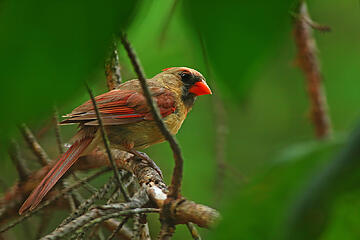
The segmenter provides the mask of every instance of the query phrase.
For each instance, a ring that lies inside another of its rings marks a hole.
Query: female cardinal
[[[122,84],[116,89],[98,96],[95,99],[111,145],[111,147],[126,151],[144,158],[137,150],[146,148],[157,143],[163,142],[165,138],[159,130],[144,96],[139,81],[135,79],[126,82]],[[151,79],[146,80],[153,97],[156,101],[161,115],[167,127],[171,134],[176,134],[192,107],[197,96],[207,94],[211,94],[211,90],[206,83],[204,78],[198,71],[184,67],[174,67],[165,69]],[[61,157],[23,204],[19,211],[20,215],[29,208],[31,210],[35,208],[56,183],[75,162],[81,156],[85,155],[95,148],[102,141],[97,118],[92,102],[89,101],[74,109],[61,124],[70,124],[79,123],[81,127],[73,139],[74,143]]]

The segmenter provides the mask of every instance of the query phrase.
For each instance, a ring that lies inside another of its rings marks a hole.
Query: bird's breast
[[[138,150],[146,148],[154,144],[159,143],[165,141],[165,139],[157,125],[156,121],[143,121],[138,123],[113,126],[106,126],[108,136],[112,146],[113,147],[123,150],[126,150],[130,148],[133,148]],[[170,133],[174,135],[178,132],[185,118],[185,114],[180,114],[177,112],[169,115],[163,119]]]

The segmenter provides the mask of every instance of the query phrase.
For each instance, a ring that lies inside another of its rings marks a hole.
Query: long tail
[[[37,206],[45,196],[57,182],[75,162],[80,156],[83,151],[87,148],[94,138],[94,136],[87,136],[87,137],[77,140],[61,157],[58,161],[54,166],[43,179],[39,185],[35,188],[31,194],[23,204],[19,210],[19,214],[21,214],[29,208],[32,210],[37,207]]]

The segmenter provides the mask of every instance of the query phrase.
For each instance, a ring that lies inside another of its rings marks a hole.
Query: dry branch
[[[54,106],[53,122],[54,120],[55,131],[56,141],[58,146],[59,152],[59,154],[63,154],[65,151],[61,136],[61,132],[60,130],[58,116],[58,112],[56,108]]]
[[[19,146],[15,140],[12,140],[10,144],[9,153],[10,157],[12,160],[15,166],[19,176],[20,180],[21,181],[25,181],[31,173],[27,166],[25,161],[21,154]]]
[[[27,124],[21,124],[20,129],[21,132],[23,136],[28,144],[30,148],[37,157],[37,158],[42,166],[46,166],[49,162],[50,164],[50,159],[47,154],[38,142],[37,140],[31,131],[26,125]]]
[[[195,226],[190,222],[186,224],[189,231],[191,235],[194,240],[201,240],[201,237]]]
[[[114,89],[118,87],[121,83],[122,82],[121,75],[118,53],[117,44],[115,37],[110,48],[110,53],[108,58],[106,59],[105,64],[105,73],[107,81],[107,84],[109,91]]]
[[[166,185],[163,181],[158,172],[149,165],[149,163],[130,154],[119,150],[112,150],[113,157],[119,167],[133,173],[136,177],[139,183],[145,190],[150,199],[155,203],[157,207],[161,209],[165,204],[167,197],[168,190]],[[192,222],[203,227],[211,227],[219,218],[219,213],[215,210],[211,208],[185,199],[181,199],[181,204],[176,201],[170,205],[170,217],[176,223],[183,223]],[[44,176],[52,166],[48,165],[30,175],[27,181],[22,184],[17,183],[0,201],[0,207],[4,207],[11,202],[11,206],[7,208],[6,213],[0,217],[0,222],[4,223],[17,215],[17,211],[25,197],[26,197]],[[104,149],[96,148],[90,155],[82,157],[70,170],[83,170],[102,167],[100,166],[109,166],[108,156]],[[38,209],[25,215],[20,219],[27,218],[34,213],[58,199],[73,188],[77,187],[95,177],[90,176],[82,182],[77,183],[68,188],[63,190],[58,194],[56,189],[49,193],[48,200],[41,204]],[[18,220],[10,226],[1,229],[0,232],[6,231],[11,227],[19,222]],[[64,202],[59,202],[53,207],[63,207]]]
[[[167,197],[168,189],[157,171],[151,167],[149,163],[132,155],[119,150],[112,150],[112,153],[117,163],[121,165],[122,168],[134,174],[136,177],[139,183],[145,190],[150,199],[156,204],[158,208],[162,209],[165,205],[165,201],[171,199],[170,210],[170,218],[174,220],[174,223],[179,224],[190,222],[197,224],[199,226],[208,228],[214,225],[220,217],[219,213],[215,210],[207,206],[195,203],[184,198],[179,199],[172,201],[172,198]],[[98,148],[91,154],[86,156],[87,161],[99,161],[104,162],[107,156],[104,150]]]
[[[114,171],[114,175],[116,180],[117,180],[118,186],[124,197],[127,202],[130,199],[126,190],[121,180],[121,178],[117,165],[114,160],[110,149],[110,144],[104,127],[101,116],[94,97],[90,88],[86,85],[96,114],[100,129],[103,142],[104,145],[107,153],[108,154],[108,158]]]
[[[18,215],[18,210],[24,199],[26,198],[27,194],[24,194],[22,187],[22,185],[26,185],[33,180],[31,178],[30,176],[25,184],[21,184],[17,183],[10,191],[6,193],[4,198],[0,199],[0,208],[5,208],[6,211],[1,212],[0,223],[8,221],[12,218]],[[28,212],[9,225],[0,228],[0,233],[4,232],[10,229],[19,223],[28,218],[62,197],[74,189],[91,180],[110,170],[108,169],[103,169],[83,179],[60,191],[53,191],[49,194],[48,199],[42,202],[37,208],[30,212]],[[36,185],[28,191],[31,192],[36,186]],[[61,201],[57,203],[61,206],[63,204]],[[47,173],[45,171],[44,175]]]
[[[127,240],[131,240],[133,237],[133,235],[130,229],[125,226],[122,226],[120,230],[115,233],[115,237],[116,236],[120,239]],[[113,233],[119,228],[119,225],[123,222],[118,222],[117,220],[113,219],[109,219],[103,223],[103,227],[104,226],[110,231]]]
[[[153,209],[149,210],[148,208],[143,209],[141,208],[148,200],[148,199],[144,191],[140,191],[130,202],[115,204],[104,205],[90,210],[82,215],[65,224],[43,238],[41,239],[58,239],[78,229],[87,225],[93,225],[111,218],[126,215],[139,213],[143,210],[147,212],[152,211],[152,212],[157,210]]]
[[[307,86],[311,107],[311,116],[315,129],[316,136],[320,139],[325,139],[331,137],[332,130],[331,127],[331,121],[329,116],[326,96],[323,84],[323,80],[320,68],[319,60],[317,54],[318,50],[317,50],[315,38],[313,36],[312,26],[308,22],[312,22],[305,1],[300,1],[300,3],[297,16],[295,18],[294,35],[295,41],[298,51],[298,62],[307,79]]]
[[[118,224],[116,228],[107,239],[110,240],[112,240],[119,232],[128,220],[129,218],[128,216],[126,217]]]

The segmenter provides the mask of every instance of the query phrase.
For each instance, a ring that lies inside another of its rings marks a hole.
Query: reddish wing
[[[113,90],[95,98],[98,107],[101,114],[104,125],[115,125],[139,122],[145,120],[153,120],[152,115],[143,94],[133,90]],[[90,99],[89,101],[73,110],[71,114],[67,115],[69,118],[61,122],[62,124],[77,123],[85,123],[85,125],[98,125],[97,117]],[[171,91],[162,88],[150,88],[152,94],[158,105],[162,118],[167,116],[175,111],[175,99]]]

